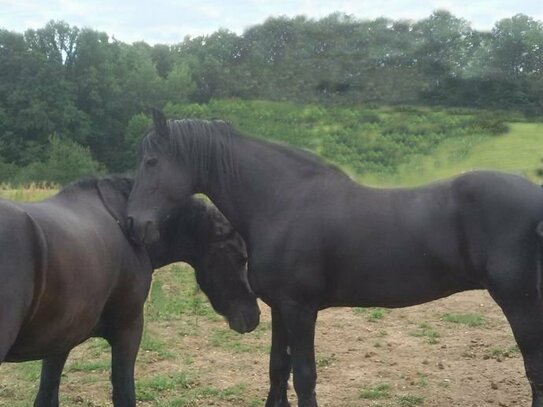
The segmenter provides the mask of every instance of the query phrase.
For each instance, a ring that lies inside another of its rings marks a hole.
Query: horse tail
[[[32,231],[32,246],[34,262],[34,293],[29,312],[26,317],[23,326],[31,322],[37,312],[40,303],[46,287],[47,249],[47,243],[45,235],[42,229],[33,217],[25,211],[25,213],[31,225]]]

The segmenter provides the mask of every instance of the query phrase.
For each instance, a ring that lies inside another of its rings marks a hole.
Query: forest
[[[52,21],[42,28],[18,33],[0,29],[0,182],[20,183],[42,181],[61,184],[83,175],[110,172],[123,172],[133,168],[137,144],[149,122],[149,108],[162,107],[170,117],[224,118],[249,134],[267,137],[310,149],[361,174],[370,171],[392,171],[411,153],[429,151],[446,138],[469,133],[499,134],[507,131],[507,120],[540,120],[543,115],[543,23],[521,14],[497,21],[489,32],[474,30],[467,21],[439,9],[423,20],[360,19],[339,12],[321,19],[274,17],[247,29],[240,35],[223,28],[206,36],[186,37],[174,45],[138,43],[126,44],[91,28],[79,28],[62,21]],[[408,115],[409,109],[432,109],[424,114]]]

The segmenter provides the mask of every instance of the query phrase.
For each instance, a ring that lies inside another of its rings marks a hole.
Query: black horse
[[[195,268],[197,281],[210,300],[214,309],[228,319],[230,327],[241,333],[251,331],[258,325],[259,311],[254,294],[250,292],[246,278],[246,253],[244,242],[218,210],[196,199],[170,213],[169,219],[159,226],[161,238],[146,248],[132,244],[123,232],[127,201],[133,181],[129,179],[112,177],[74,183],[49,199],[35,203],[14,203],[0,199],[0,363],[43,359],[40,387],[34,405],[41,407],[58,406],[58,394],[61,372],[71,349],[92,336],[104,337],[112,347],[112,363],[113,405],[122,407],[135,406],[134,365],[143,329],[143,306],[149,290],[153,269],[177,261],[186,261]]]
[[[154,112],[154,126],[143,139],[140,147],[138,172],[127,209],[135,234],[145,241],[157,239],[156,226],[167,212],[197,191],[207,194],[245,239],[249,255],[249,280],[253,291],[272,308],[272,344],[269,370],[271,383],[266,407],[287,407],[287,382],[292,368],[299,407],[317,406],[315,390],[316,374],[314,347],[314,332],[318,309],[334,306],[364,306],[401,307],[422,303],[465,290],[487,289],[506,315],[523,356],[533,395],[533,407],[543,407],[543,273],[542,269],[543,189],[520,177],[496,172],[472,172],[450,180],[412,189],[378,189],[361,186],[337,169],[309,153],[241,135],[225,122],[193,120],[167,121],[160,112]]]

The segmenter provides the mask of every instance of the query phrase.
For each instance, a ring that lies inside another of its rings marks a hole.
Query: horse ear
[[[152,112],[153,122],[155,130],[157,134],[164,137],[168,135],[168,130],[167,121],[165,116],[161,110],[154,108],[151,109]]]
[[[127,202],[127,197],[117,188],[115,186],[112,181],[106,178],[107,179],[102,179],[97,182],[97,189],[104,206],[113,217],[119,225],[124,233],[127,234],[126,216]]]
[[[213,235],[215,239],[219,240],[224,239],[234,233],[234,228],[230,223],[219,210],[211,206],[209,210],[213,224]]]

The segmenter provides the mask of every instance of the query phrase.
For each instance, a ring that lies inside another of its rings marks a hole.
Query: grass
[[[375,386],[363,389],[359,393],[359,397],[363,399],[369,400],[373,400],[389,398],[391,397],[390,392],[391,388],[389,384],[382,383]]]
[[[537,170],[543,166],[541,160],[543,156],[543,123],[510,123],[510,130],[507,134],[498,136],[478,135],[464,136],[445,140],[429,155],[412,156],[409,161],[399,166],[393,174],[368,173],[357,178],[362,182],[370,185],[383,186],[411,186],[424,184],[439,179],[452,177],[466,171],[478,169],[489,169],[517,173],[525,176],[539,183],[542,178],[537,174]]]
[[[244,385],[237,385],[228,387],[224,389],[218,389],[212,386],[203,385],[182,371],[172,375],[159,375],[149,379],[138,381],[136,388],[138,402],[152,402],[154,406],[158,407],[175,406],[194,406],[196,402],[208,400],[209,405],[215,404],[214,400],[221,400],[234,401],[243,403],[245,399],[243,395],[245,390]]]
[[[136,385],[137,397],[138,401],[152,401],[159,402],[161,397],[160,395],[166,392],[183,392],[184,390],[191,389],[196,383],[183,372],[180,372],[173,375],[158,375],[154,377],[138,381]]]
[[[411,336],[425,338],[428,344],[437,344],[441,335],[440,335],[438,331],[433,328],[430,324],[424,322],[419,324],[417,330],[411,332],[410,334]]]
[[[220,319],[214,311],[205,297],[199,290],[195,282],[193,270],[189,266],[177,264],[175,264],[161,271],[164,279],[154,279],[148,301],[146,305],[147,309],[147,314],[154,320],[169,320],[178,319],[186,315],[191,315],[196,318],[192,322],[197,323],[197,318],[202,317],[213,320]],[[185,288],[182,296],[177,290],[180,286]]]
[[[49,197],[58,191],[58,186],[39,183],[33,183],[18,187],[14,187],[13,185],[2,183],[4,184],[0,184],[0,198],[18,201],[38,201]]]
[[[422,405],[424,401],[424,397],[408,394],[404,395],[397,396],[397,398],[398,406],[405,407],[412,407]]]
[[[66,372],[88,372],[105,371],[109,370],[111,364],[110,360],[92,360],[88,361],[77,361],[69,364],[65,369]]]
[[[474,327],[481,326],[485,324],[485,320],[481,315],[475,314],[464,314],[446,313],[441,316],[441,320],[447,322],[465,325],[470,327]]]
[[[335,355],[333,354],[332,354],[328,356],[318,356],[316,359],[316,364],[318,369],[320,368],[324,368],[328,367],[332,365],[336,359]]]
[[[375,323],[384,318],[387,314],[392,311],[389,309],[377,307],[368,307],[370,308],[362,307],[354,307],[352,311],[356,314],[364,315],[367,317],[367,321]]]
[[[498,360],[511,357],[515,357],[520,356],[520,351],[517,345],[515,344],[505,348],[501,347],[494,347],[488,350],[485,356],[487,358],[497,359]]]

